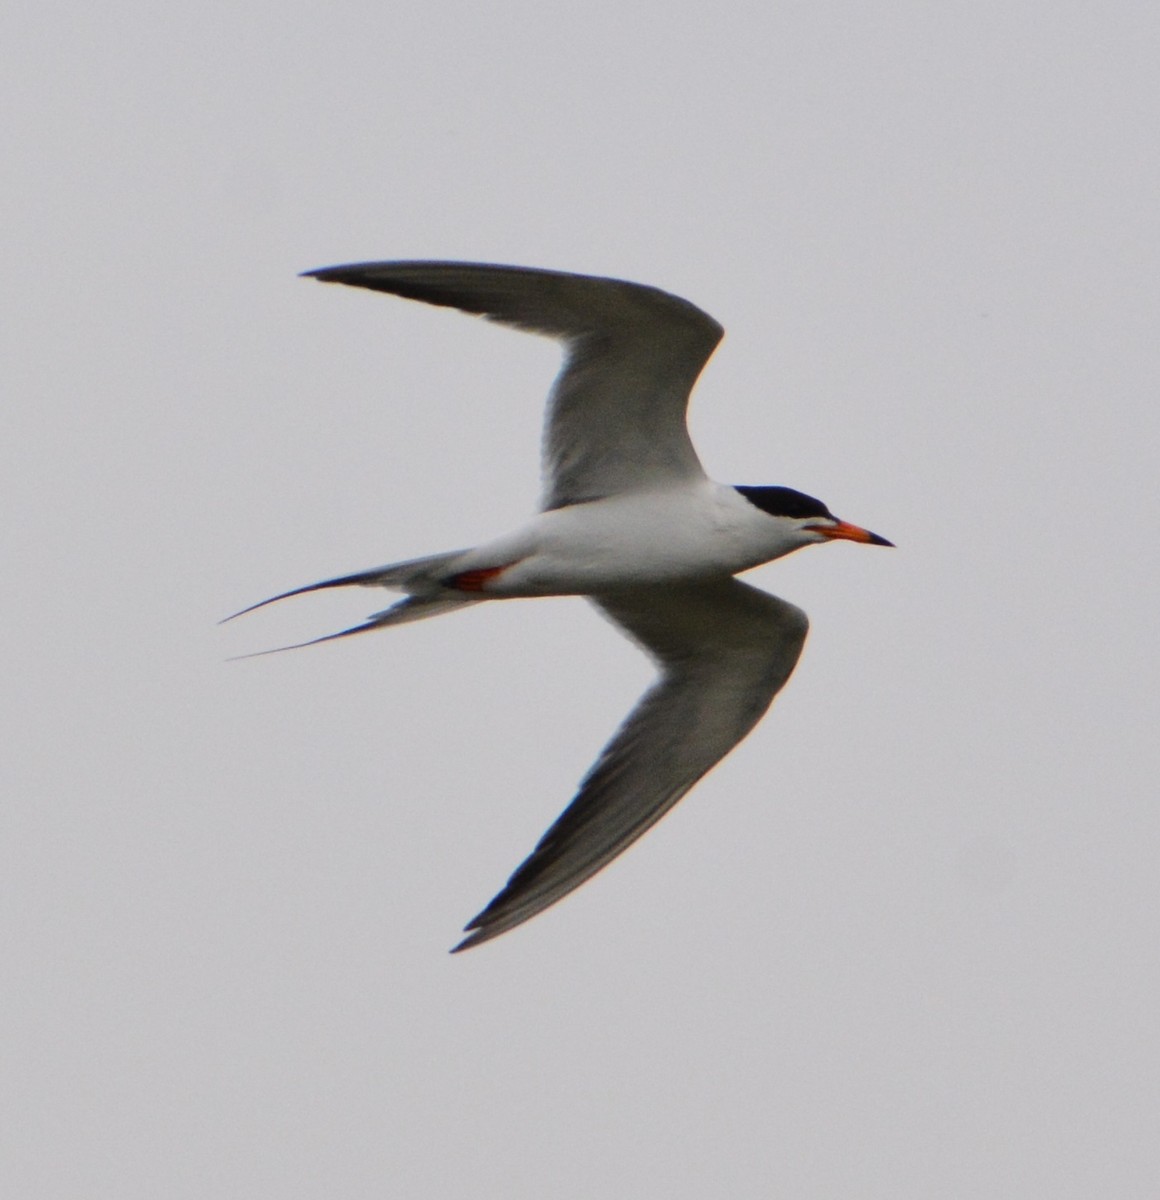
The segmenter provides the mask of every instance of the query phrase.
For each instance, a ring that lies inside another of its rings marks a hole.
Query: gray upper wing
[[[305,273],[322,281],[344,283],[478,314],[497,322],[563,340],[567,356],[550,395],[544,434],[544,509],[550,509],[644,487],[700,477],[703,472],[688,435],[685,416],[690,390],[724,332],[715,320],[685,300],[655,288],[619,280],[519,267],[445,262],[385,262],[338,266]]]
[[[809,624],[804,613],[793,605],[731,578],[676,586],[645,588],[592,598],[594,603],[657,661],[661,673],[597,759],[571,803],[492,902],[465,928],[472,933],[455,949],[464,949],[500,935],[558,901],[616,857],[678,802],[692,786],[752,729],[789,677],[800,655]]]

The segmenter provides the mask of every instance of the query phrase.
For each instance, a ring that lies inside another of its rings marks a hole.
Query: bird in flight
[[[690,302],[653,287],[607,278],[520,267],[450,262],[405,261],[352,264],[305,272],[310,277],[452,308],[561,341],[566,355],[548,399],[543,445],[544,492],[539,513],[517,530],[479,546],[390,565],[296,588],[242,610],[237,616],[290,596],[342,586],[380,587],[404,594],[395,604],[358,625],[302,646],[434,616],[489,600],[560,595],[583,595],[655,661],[660,673],[586,774],[574,798],[493,900],[467,926],[456,952],[498,937],[556,903],[609,863],[664,815],[754,727],[788,679],[800,656],[809,623],[798,607],[736,579],[737,574],[808,545],[841,540],[890,547],[888,540],[836,517],[821,501],[785,486],[727,486],[708,479],[690,442],[685,415],[691,388],[723,335],[722,326]]]

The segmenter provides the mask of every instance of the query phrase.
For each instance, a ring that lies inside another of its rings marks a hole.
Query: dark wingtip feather
[[[354,276],[354,270],[349,266],[335,266],[308,270],[298,273],[300,278],[312,278],[324,282],[345,282]]]
[[[505,887],[488,905],[465,925],[463,931],[468,935],[449,951],[454,954],[474,947],[497,937],[522,923],[525,918],[514,921],[502,919],[497,912],[501,901],[507,898],[509,888]]]
[[[491,930],[483,928],[474,928],[476,922],[472,923],[465,927],[465,931],[473,930],[448,952],[452,954],[457,954],[475,947],[493,939],[506,931],[506,926]]]

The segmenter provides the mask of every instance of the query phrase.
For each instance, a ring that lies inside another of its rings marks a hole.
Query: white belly
[[[605,590],[712,575],[733,574],[782,555],[801,543],[788,540],[782,527],[730,488],[707,481],[692,488],[613,497],[543,513],[521,530],[473,550],[457,567],[468,569],[512,564],[485,584],[484,592],[496,596],[529,596],[559,594],[588,594]]]

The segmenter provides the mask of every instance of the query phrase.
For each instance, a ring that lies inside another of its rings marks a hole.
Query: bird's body
[[[588,595],[611,589],[663,583],[708,576],[734,575],[795,549],[800,543],[732,488],[706,479],[689,484],[621,494],[545,512],[512,533],[467,552],[454,566],[462,571],[481,570],[500,564],[513,564],[487,581],[482,590],[487,596],[508,597],[573,594]]]
[[[346,283],[462,310],[564,341],[567,357],[549,400],[544,456],[545,490],[541,511],[523,527],[483,545],[332,579],[281,594],[261,604],[309,591],[355,584],[403,591],[404,598],[365,623],[319,641],[425,618],[486,600],[556,595],[585,595],[657,662],[661,674],[599,757],[571,803],[497,897],[466,928],[473,931],[456,950],[491,939],[555,903],[620,853],[674,804],[753,727],[794,670],[809,626],[802,610],[732,577],[806,545],[840,539],[889,546],[885,539],[837,519],[820,501],[785,487],[738,487],[715,483],[704,474],[684,424],[689,391],[723,333],[718,323],[686,301],[654,288],[622,281],[523,268],[457,263],[361,263],[308,273],[324,281]]]

